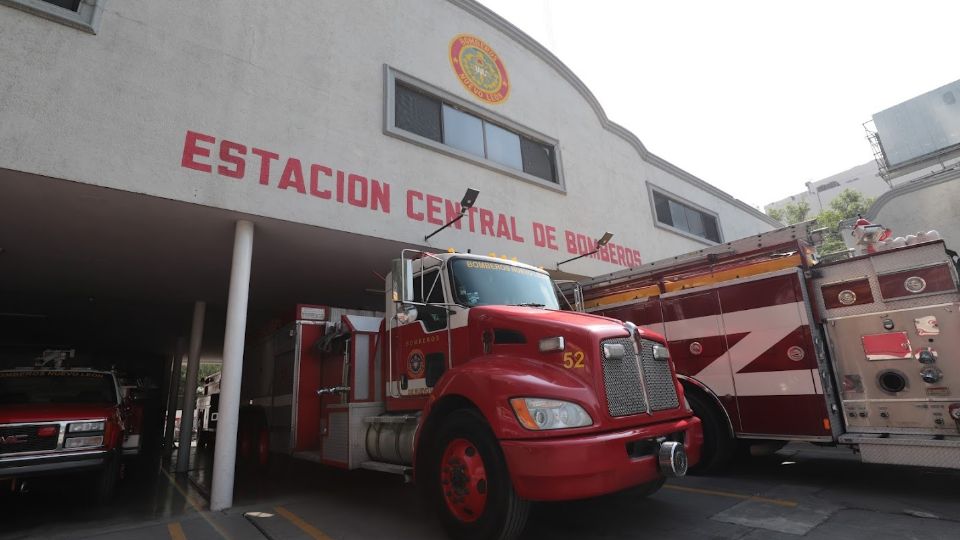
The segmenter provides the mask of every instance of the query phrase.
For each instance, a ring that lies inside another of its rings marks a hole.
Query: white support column
[[[196,391],[205,314],[206,303],[202,301],[195,301],[188,358],[186,377],[184,385],[179,441],[179,445],[176,472],[181,473],[186,472],[189,467],[189,460],[193,430],[193,419],[196,402]]]
[[[232,507],[233,497],[235,461],[244,347],[254,231],[253,223],[241,219],[236,225],[232,266],[230,280],[223,354],[223,361],[214,458],[210,507],[211,511],[219,511]]]
[[[176,427],[175,419],[177,410],[179,406],[177,399],[179,396],[179,384],[185,345],[185,340],[182,336],[177,339],[174,355],[171,363],[170,378],[168,386],[168,397],[166,405],[167,414],[166,423],[164,431],[164,466],[166,467],[173,448],[174,431]]]

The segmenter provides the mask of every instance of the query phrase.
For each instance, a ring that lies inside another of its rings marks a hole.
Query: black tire
[[[472,410],[459,410],[453,412],[443,420],[437,431],[436,444],[432,447],[429,465],[430,498],[447,533],[451,538],[462,540],[512,540],[518,537],[525,526],[530,511],[530,502],[520,498],[514,490],[502,451],[494,435],[481,414]],[[479,455],[484,476],[474,484],[470,473],[464,474],[464,463],[454,455],[444,464],[444,457],[449,450],[454,451],[458,445],[463,447],[465,455],[475,464]],[[447,487],[459,487],[467,497],[477,498],[479,493],[483,495],[485,502],[479,515],[475,515],[470,504],[458,504],[450,501],[452,490]],[[443,486],[444,478],[451,478],[455,480]],[[464,514],[470,514],[465,520]]]
[[[687,392],[686,397],[695,415],[701,419],[704,439],[700,461],[690,469],[690,474],[709,474],[718,472],[727,466],[734,457],[737,447],[737,441],[731,436],[726,419],[722,412],[718,410],[716,405],[696,392]]]
[[[96,485],[95,500],[98,505],[102,505],[110,503],[113,499],[116,492],[116,488],[120,475],[120,468],[121,464],[118,456],[113,456],[109,458],[107,463],[96,479]]]

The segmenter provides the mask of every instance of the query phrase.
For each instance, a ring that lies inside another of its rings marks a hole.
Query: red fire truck
[[[843,257],[818,262],[814,248],[819,231],[811,231],[808,224],[792,226],[581,282],[582,306],[585,311],[628,321],[665,335],[690,405],[703,423],[705,441],[700,470],[716,469],[752,444],[764,442],[768,448],[794,441],[847,445],[859,451],[864,462],[960,468],[960,364],[954,354],[960,349],[960,309],[955,256],[935,232],[888,239],[889,231],[860,219],[850,238],[858,243]]]
[[[294,321],[247,350],[241,401],[260,407],[267,424],[271,450],[345,469],[368,469],[412,477],[435,506],[448,533],[457,538],[513,538],[523,529],[530,502],[586,498],[634,488],[637,494],[653,493],[668,476],[684,475],[687,464],[698,461],[702,436],[699,421],[688,408],[661,335],[609,318],[560,310],[553,284],[545,271],[520,263],[464,253],[433,254],[405,250],[386,279],[386,313],[300,305]],[[241,447],[253,448],[267,436],[240,431]]]

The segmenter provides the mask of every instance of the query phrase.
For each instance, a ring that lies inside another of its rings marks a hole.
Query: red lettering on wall
[[[204,172],[212,172],[212,166],[208,164],[199,163],[195,160],[195,156],[208,157],[212,154],[210,148],[203,148],[198,145],[198,140],[213,145],[216,141],[215,137],[191,131],[187,131],[185,139],[181,163],[182,167],[190,168],[196,170]]]
[[[219,152],[220,160],[233,165],[232,169],[224,165],[218,166],[217,170],[220,175],[238,179],[244,178],[245,170],[245,161],[241,156],[246,155],[247,151],[246,146],[238,143],[226,140],[222,140],[220,144],[220,150]]]
[[[340,170],[337,170],[336,183],[336,201],[340,203],[344,202],[344,172]]]
[[[515,241],[519,243],[524,243],[524,238],[518,234],[516,220],[515,216],[510,216],[510,226],[511,234],[510,238]]]
[[[566,229],[565,236],[567,247],[568,252],[572,254],[578,254],[576,240],[576,234]]]
[[[316,197],[324,199],[331,199],[331,194],[330,190],[319,190],[319,175],[322,174],[328,177],[332,177],[332,170],[328,167],[312,163],[310,171],[310,194]]]
[[[414,200],[423,201],[423,194],[414,190],[408,190],[406,199],[407,203],[407,214],[408,218],[418,221],[424,221],[424,214],[415,210],[414,207]]]
[[[306,194],[306,188],[304,183],[304,179],[301,162],[295,158],[289,158],[286,164],[277,188],[285,190],[292,187],[302,194]]]
[[[482,208],[479,209],[480,229],[480,233],[484,235],[494,236],[495,234],[493,228],[494,219],[491,211]]]
[[[442,199],[434,195],[427,194],[426,198],[427,206],[427,222],[436,225],[443,225],[444,223],[438,215],[440,214],[441,210]]]
[[[259,181],[260,185],[269,185],[270,165],[271,161],[276,160],[279,158],[278,154],[257,148],[251,148],[251,153],[260,157],[261,163]]]
[[[371,206],[371,210],[380,210],[386,214],[390,214],[390,185],[371,178],[370,190]]]
[[[598,254],[601,260],[607,262],[611,262],[611,258],[609,249],[606,245],[599,248]]]
[[[461,203],[449,200],[445,200],[445,222],[449,222],[457,217],[462,211]],[[454,228],[461,229],[462,225],[460,219],[452,225]]]
[[[511,239],[510,231],[505,214],[497,214],[497,237]]]
[[[348,195],[347,199],[349,204],[355,206],[363,208],[367,207],[367,179],[362,176],[354,174],[350,174],[348,178],[349,182]]]

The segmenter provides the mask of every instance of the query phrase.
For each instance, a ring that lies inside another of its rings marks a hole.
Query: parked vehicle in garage
[[[50,475],[64,476],[76,473],[91,473],[75,479],[83,489],[87,487],[102,503],[111,498],[120,475],[122,447],[128,409],[121,400],[117,380],[112,372],[83,368],[42,367],[0,370],[0,485],[7,485],[12,490],[23,490],[30,479]],[[45,356],[67,356],[61,350]]]
[[[544,270],[520,263],[463,253],[434,254],[405,250],[386,279],[385,313],[300,305],[295,320],[246,351],[241,401],[260,407],[268,422],[270,450],[346,469],[368,469],[413,478],[436,508],[447,533],[456,538],[514,538],[523,529],[531,501],[573,500],[629,490],[641,495],[652,493],[670,476],[681,476],[700,456],[701,428],[685,401],[661,335],[608,318],[560,310],[552,281]],[[259,441],[260,432],[240,437]]]
[[[955,355],[960,346],[960,305],[956,253],[948,250],[936,230],[895,238],[888,230],[860,218],[849,237],[850,250],[831,260],[818,260],[814,250],[819,233],[803,223],[585,281],[580,289],[586,311],[630,321],[665,334],[693,411],[703,420],[705,442],[702,463],[705,469],[721,469],[737,451],[754,442],[769,448],[793,440],[845,445],[857,450],[864,462],[960,468],[960,364]]]

